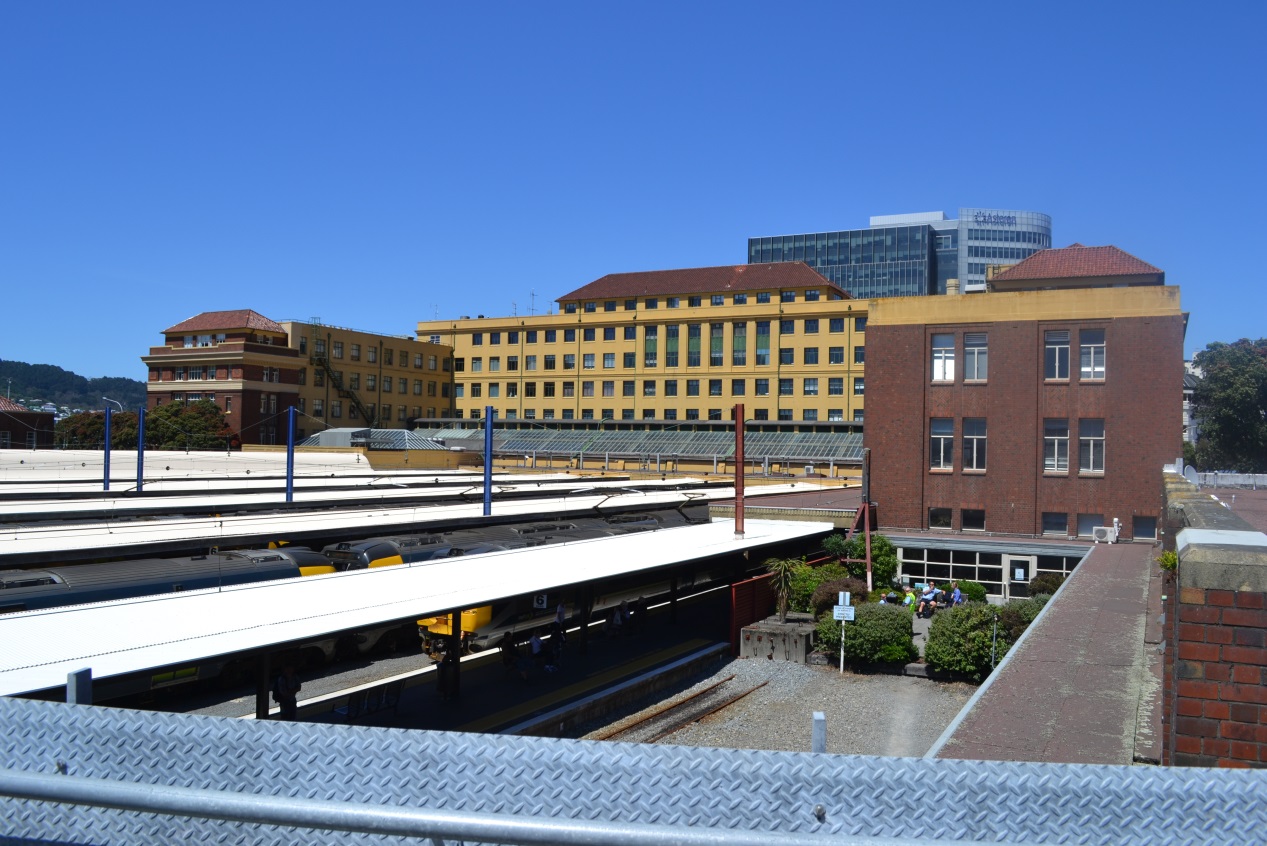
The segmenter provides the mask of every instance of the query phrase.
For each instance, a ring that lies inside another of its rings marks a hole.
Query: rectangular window
[[[603,307],[605,312],[612,312],[616,311],[617,305],[616,301],[605,301]]]
[[[856,396],[860,396],[864,394],[865,389],[864,378],[862,377],[855,377],[853,380],[853,394]]]
[[[585,353],[583,356],[583,364],[582,362],[583,369],[595,369],[596,363],[595,365],[596,357],[594,353]]]
[[[658,365],[658,327],[654,326],[644,326],[644,367],[653,368]]]
[[[829,333],[843,333],[845,330],[844,318],[829,318]]]
[[[594,397],[594,382],[589,380],[582,382],[582,397]]]
[[[700,396],[700,380],[696,379],[689,379],[686,383],[686,396]]]
[[[676,297],[666,297],[666,308],[679,308],[680,304],[680,298]]]
[[[965,531],[985,531],[985,511],[982,509],[968,509],[966,508],[961,510],[961,529]]]
[[[722,390],[722,379],[710,379],[708,383],[709,391],[709,396],[719,397],[723,395]]]
[[[473,383],[471,386],[471,394],[472,398],[478,398],[482,396],[482,385],[478,383]]]
[[[688,334],[687,367],[697,367],[701,365],[701,324],[688,324]]]
[[[745,379],[732,379],[731,392],[731,396],[741,397],[745,395],[746,391]]]
[[[865,364],[865,346],[855,346],[853,354],[855,364]]]
[[[604,353],[603,358],[603,369],[614,369],[616,366],[616,357],[615,353]]]
[[[637,303],[636,300],[624,300],[624,310],[629,311],[635,311],[637,307]]]
[[[644,300],[644,305],[646,309],[657,309],[658,305],[658,299],[654,298],[649,298]]]
[[[350,344],[350,358],[354,361],[359,361],[361,358],[361,344]]]
[[[615,384],[614,380],[605,380],[602,384],[602,396],[607,397],[615,397]]]
[[[575,397],[575,383],[571,381],[564,381],[562,384],[562,397]]]
[[[780,321],[780,334],[785,335],[790,335],[795,333],[795,320],[784,319]]]
[[[1080,344],[1080,379],[1084,381],[1094,380],[1099,381],[1105,379],[1105,331],[1101,329],[1082,329],[1079,334]]]
[[[781,365],[789,365],[794,364],[794,348],[780,348],[779,353],[779,361]]]
[[[931,341],[931,381],[954,381],[955,375],[955,363],[954,334],[933,334]]]
[[[534,344],[538,342],[538,330],[526,330],[526,343],[530,344]]]
[[[817,365],[819,361],[819,352],[817,347],[808,347],[803,350],[803,363],[806,365]]]
[[[500,383],[490,383],[488,386],[488,394],[489,398],[500,398]],[[390,408],[390,406],[385,406],[385,408]]]
[[[827,416],[827,420],[830,422],[844,422],[844,413],[843,409],[828,409]]]
[[[567,343],[571,343],[575,342],[576,338],[576,329],[564,329],[564,341]]]
[[[1068,469],[1069,432],[1067,419],[1044,419],[1044,472],[1066,473]]]
[[[596,340],[596,330],[593,328],[585,328],[582,335],[584,342],[592,342]]]
[[[518,371],[519,367],[519,356],[507,356],[507,371]]]
[[[804,322],[804,334],[817,334],[819,331],[819,320],[815,319],[806,319]]]
[[[819,392],[818,383],[818,378],[814,377],[810,377],[803,380],[803,396],[817,396]]]
[[[631,397],[636,395],[636,384],[634,380],[624,380],[622,383],[622,396]]]
[[[622,364],[625,369],[632,369],[636,367],[636,353],[630,352],[622,353]]]
[[[747,337],[746,328],[747,324],[742,322],[732,324],[732,366],[746,366],[747,358],[746,343]]]
[[[984,471],[986,467],[987,423],[984,418],[964,418],[963,423],[963,469]]]
[[[1103,419],[1080,419],[1079,424],[1079,473],[1103,473],[1105,469],[1105,432]]]
[[[829,347],[829,364],[837,365],[841,365],[845,363],[844,347]]]
[[[965,363],[964,370],[964,381],[986,381],[988,374],[988,337],[986,333],[965,333],[964,338]]]
[[[828,381],[829,385],[828,390],[828,394],[832,396],[844,396],[844,377],[829,377]]]
[[[724,365],[724,323],[710,323],[710,367],[719,367]]]
[[[733,295],[732,300],[733,305],[741,305],[747,303],[747,293],[738,293]]]
[[[724,305],[724,295],[718,294],[712,294],[710,300],[711,306],[720,306]]]
[[[1068,515],[1064,513],[1054,512],[1042,512],[1042,533],[1045,535],[1056,535],[1067,536],[1068,530]]]
[[[702,306],[702,298],[699,296],[688,296],[688,307],[694,308]]]
[[[780,421],[789,421],[793,420],[793,409],[788,408],[778,409],[777,418]]]
[[[711,408],[708,412],[708,419],[711,421],[719,421],[723,419],[722,411],[721,409]]]
[[[501,332],[490,332],[490,345],[500,345],[501,341]],[[392,362],[388,361],[389,365]]]
[[[816,422],[818,419],[818,413],[816,409],[804,409],[802,415],[803,421],[810,422]]]
[[[543,396],[549,398],[556,397],[556,383],[552,382],[543,382]]]
[[[556,342],[557,334],[557,330],[549,329],[545,331],[544,343],[552,343]]]
[[[680,327],[677,323],[666,326],[666,367],[675,367],[679,366],[679,343]]]
[[[344,357],[344,345],[342,341],[334,341],[332,345],[332,353],[334,358],[341,359]]]
[[[499,356],[494,356],[489,358],[489,372],[500,372],[501,368],[501,360]]]
[[[1070,334],[1068,330],[1045,331],[1045,354],[1044,375],[1046,380],[1068,380],[1069,374]]]
[[[817,289],[807,289],[804,293],[804,298],[807,302],[818,301],[820,298],[820,291]]]
[[[930,423],[930,469],[937,470],[949,470],[953,468],[953,418],[931,418]]]
[[[643,380],[643,390],[642,395],[645,397],[652,397],[656,396],[656,380]]]
[[[755,409],[753,412],[753,419],[757,421],[767,421],[769,417],[768,409]]]
[[[610,341],[616,341],[616,327],[605,327],[603,330],[603,339],[605,342]]]
[[[796,301],[796,292],[793,290],[785,290],[780,292],[780,301],[784,303],[792,303]]]
[[[584,312],[589,313],[594,313],[596,310],[596,302],[585,302],[583,308]]]
[[[544,356],[544,370],[556,370],[556,355],[552,354],[548,354]]]
[[[576,368],[576,354],[564,354],[563,359],[563,370],[571,370]]]
[[[505,396],[509,398],[515,398],[518,394],[518,388],[517,383],[511,382],[507,382],[505,385]]]
[[[678,380],[665,380],[664,385],[664,395],[667,397],[672,396],[674,397],[678,395]]]
[[[761,366],[770,364],[770,321],[756,321],[756,328],[755,364]]]
[[[524,396],[530,398],[535,398],[537,395],[537,384],[534,382],[526,382],[524,386]]]
[[[769,396],[770,388],[769,379],[755,379],[754,394],[757,396]]]
[[[778,381],[779,396],[792,396],[794,393],[794,380],[790,378],[780,378]]]
[[[524,369],[527,371],[537,371],[537,355],[527,355],[525,358],[525,362]]]
[[[854,332],[864,332],[867,324],[867,319],[864,315],[863,317],[854,317]]]

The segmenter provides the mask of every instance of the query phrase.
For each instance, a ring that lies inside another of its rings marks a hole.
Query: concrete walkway
[[[1157,650],[1160,583],[1155,547],[1140,542],[1097,546],[1063,586],[1023,640],[947,733],[933,754],[939,758],[1127,765],[1137,761],[1156,760],[1160,739],[1161,656]]]

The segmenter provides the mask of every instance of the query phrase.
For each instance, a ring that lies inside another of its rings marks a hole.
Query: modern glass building
[[[1051,245],[1051,216],[1031,211],[961,208],[958,219],[948,219],[944,212],[872,216],[869,228],[795,235],[749,238],[747,259],[750,264],[801,260],[858,299],[946,293],[948,279],[959,279],[962,292],[985,291],[986,265],[1011,265]]]

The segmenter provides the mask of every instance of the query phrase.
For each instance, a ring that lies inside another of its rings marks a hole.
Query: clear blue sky
[[[1214,341],[1267,335],[1264,325],[1265,64],[1262,43],[1267,4],[862,3],[44,3],[0,4],[0,275],[3,293],[0,358],[58,365],[87,376],[145,377],[140,360],[165,328],[204,310],[251,308],[275,319],[310,319],[376,332],[411,334],[419,318],[524,313],[609,272],[745,263],[747,237],[865,226],[870,215],[977,207],[1041,210],[1054,216],[1054,243],[1114,244],[1164,269],[1190,314],[1188,354]]]

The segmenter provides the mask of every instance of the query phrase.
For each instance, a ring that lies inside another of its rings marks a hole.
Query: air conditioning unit
[[[1093,528],[1093,536],[1094,542],[1114,543],[1117,539],[1117,526],[1099,526]]]

